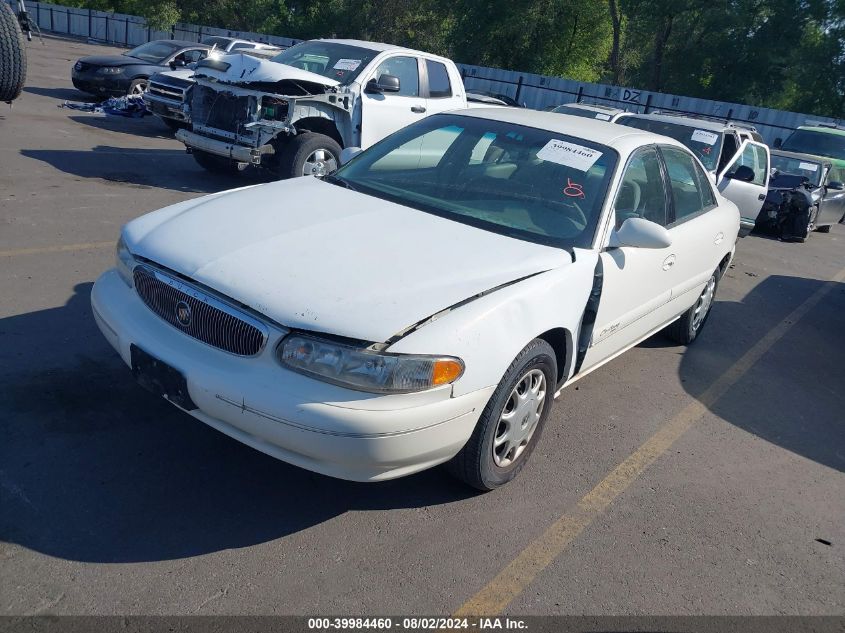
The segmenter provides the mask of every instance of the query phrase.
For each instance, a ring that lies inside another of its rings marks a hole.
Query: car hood
[[[78,61],[88,64],[101,67],[108,66],[143,65],[161,65],[136,58],[123,55],[96,55],[80,58]]]
[[[500,235],[349,190],[308,176],[288,181],[248,187],[177,204],[129,222],[123,236],[131,252],[176,271],[246,305],[285,326],[375,342],[379,342],[440,311],[490,289],[544,271],[572,264],[569,252]]]
[[[258,82],[276,82],[284,80],[306,81],[332,87],[338,86],[339,82],[315,73],[241,53],[234,53],[221,56],[215,59],[206,59],[198,63],[195,74],[199,77],[205,77],[225,83],[240,84],[246,84]]]

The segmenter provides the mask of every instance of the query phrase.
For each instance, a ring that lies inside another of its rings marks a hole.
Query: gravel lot
[[[159,121],[108,118],[57,108],[63,100],[84,100],[70,85],[70,67],[77,57],[111,49],[57,38],[31,42],[28,86],[13,108],[0,107],[0,604],[0,614],[450,614],[472,600],[516,558],[527,576],[496,581],[506,590],[506,614],[844,614],[845,610],[845,372],[845,225],[796,245],[755,236],[740,241],[735,265],[724,279],[708,327],[695,345],[684,350],[658,335],[564,391],[529,466],[515,482],[494,493],[478,496],[437,469],[385,484],[356,484],[329,479],[276,461],[218,433],[141,389],[97,330],[90,313],[89,294],[94,279],[113,262],[113,245],[122,224],[138,215],[184,199],[244,184],[204,173]],[[595,488],[612,491],[605,504],[584,514],[584,502]],[[640,469],[622,483],[607,476],[629,459]],[[562,540],[548,537],[574,515],[581,527]],[[647,444],[664,428],[683,428],[673,443]],[[643,462],[642,445],[660,448]],[[552,556],[535,557],[554,541]]]

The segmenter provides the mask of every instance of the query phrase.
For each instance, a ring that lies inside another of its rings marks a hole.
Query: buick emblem
[[[184,301],[179,301],[176,305],[175,311],[177,320],[181,325],[186,327],[190,325],[192,317],[192,311],[190,306]]]

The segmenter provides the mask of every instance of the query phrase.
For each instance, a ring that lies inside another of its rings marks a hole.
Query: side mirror
[[[610,236],[609,247],[629,246],[639,248],[658,249],[666,248],[672,245],[672,239],[668,229],[654,222],[641,218],[628,218],[622,224],[620,228],[613,231]]]
[[[780,149],[782,145],[782,139],[777,137],[774,141],[772,148],[776,149]]]
[[[182,59],[173,59],[169,64],[170,68],[174,70],[178,67],[182,67],[186,66],[186,62]]]
[[[754,171],[750,166],[743,165],[736,168],[735,172],[726,174],[726,177],[744,182],[753,182],[755,175]]]
[[[831,181],[826,184],[828,190],[837,190],[837,191],[845,189],[845,184],[844,186],[842,182],[836,181]]]
[[[398,77],[387,74],[383,74],[376,79],[371,79],[367,84],[366,91],[372,93],[382,93],[399,92],[400,88],[400,81]]]
[[[360,147],[347,147],[342,149],[340,156],[340,165],[344,165],[357,155],[363,151]]]

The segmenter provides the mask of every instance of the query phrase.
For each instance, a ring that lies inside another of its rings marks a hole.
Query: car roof
[[[819,126],[803,125],[796,128],[799,130],[805,130],[830,134],[835,135],[845,136],[845,129],[825,126]]]
[[[609,122],[553,112],[542,112],[528,109],[508,107],[486,108],[450,111],[449,114],[502,121],[558,133],[599,143],[617,150],[622,154],[626,154],[643,145],[658,143],[665,145],[672,145],[689,151],[683,144],[672,138]]]
[[[393,51],[402,51],[410,54],[448,61],[448,59],[428,52],[417,50],[395,45],[375,42],[351,39],[338,39],[325,38],[311,41],[330,42],[363,48],[380,52]]]
[[[626,111],[616,107],[599,104],[590,104],[575,102],[571,102],[569,103],[564,103],[555,107],[569,107],[591,111],[613,113],[621,113]]]
[[[680,125],[704,130],[717,131],[723,131],[727,129],[741,129],[751,131],[749,128],[732,126],[724,122],[698,118],[675,115],[663,114],[638,114],[632,113],[625,116],[631,118],[660,121],[661,122],[672,123]]]
[[[189,48],[193,47],[202,48],[209,48],[209,46],[204,44],[199,43],[185,40],[168,39],[166,40],[155,40],[155,42],[164,42],[178,46],[184,48]]]
[[[782,150],[770,150],[770,154],[773,156],[780,156],[808,161],[828,165],[832,164],[829,158],[827,158],[810,154],[786,151]]]

